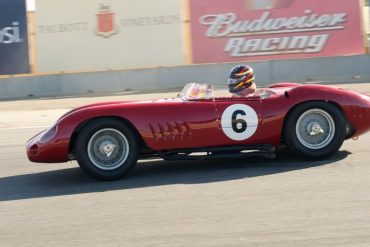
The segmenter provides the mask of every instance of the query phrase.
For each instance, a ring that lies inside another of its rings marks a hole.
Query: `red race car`
[[[281,83],[259,89],[253,94],[247,97],[215,96],[218,91],[208,84],[189,83],[176,98],[147,101],[124,101],[99,103],[88,105],[71,110],[61,117],[54,125],[35,136],[27,142],[27,154],[30,161],[43,163],[64,162],[76,159],[81,168],[92,177],[102,180],[112,180],[119,179],[133,168],[139,158],[158,157],[166,160],[181,159],[209,159],[250,156],[254,155],[273,158],[280,145],[285,144],[294,153],[306,159],[323,159],[337,152],[345,139],[358,136],[370,130],[370,96],[348,90],[321,85],[304,85],[293,83]]]

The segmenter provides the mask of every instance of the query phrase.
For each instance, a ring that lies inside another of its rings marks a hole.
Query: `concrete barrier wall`
[[[61,74],[40,76],[24,77],[15,77],[0,79],[0,99],[12,99],[28,97],[39,97],[56,96],[79,95],[94,92],[102,93],[117,92],[128,90],[143,90],[162,89],[164,90],[177,87],[181,87],[188,82],[194,82],[207,83],[219,85],[224,85],[227,80],[227,76],[231,67],[236,64],[231,63],[195,65],[172,67],[165,67],[145,69],[114,71],[96,72],[72,74]],[[247,63],[255,69],[257,84],[261,87],[272,83],[284,81],[329,83],[334,82],[370,82],[370,55],[356,56],[302,59],[296,60],[281,60],[254,62]]]

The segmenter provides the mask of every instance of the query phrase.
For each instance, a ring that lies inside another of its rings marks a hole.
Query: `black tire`
[[[284,131],[284,140],[289,149],[297,155],[305,159],[314,160],[319,160],[327,158],[337,152],[343,143],[346,131],[346,119],[340,110],[333,103],[318,101],[312,101],[296,106],[289,114],[285,122]],[[322,142],[315,143],[316,140],[319,140],[323,138]],[[306,116],[308,122],[304,122]],[[321,121],[318,121],[321,115]],[[322,128],[322,125],[328,128]]]
[[[104,181],[116,180],[121,178],[131,170],[136,164],[138,157],[138,142],[136,137],[132,130],[124,123],[115,119],[109,118],[103,118],[101,119],[93,120],[85,126],[79,134],[76,143],[76,153],[78,164],[87,174],[96,179]]]

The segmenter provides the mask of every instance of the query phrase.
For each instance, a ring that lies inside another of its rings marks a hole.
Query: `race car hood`
[[[83,110],[88,109],[92,109],[98,107],[102,107],[112,105],[124,105],[129,103],[132,104],[154,103],[165,102],[181,101],[182,100],[178,98],[172,98],[171,99],[167,99],[147,100],[125,100],[117,101],[101,102],[90,104],[84,105],[73,109],[67,112],[63,115],[60,117],[58,121],[73,113]]]
[[[110,102],[101,102],[90,104],[84,105],[73,109],[67,112],[59,118],[59,120],[64,118],[65,116],[70,115],[70,114],[84,109],[98,107],[98,106],[102,106],[118,104],[122,104],[130,102],[133,102],[131,101],[112,101]]]

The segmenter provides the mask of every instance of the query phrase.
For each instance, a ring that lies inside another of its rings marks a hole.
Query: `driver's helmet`
[[[255,78],[253,70],[250,66],[244,65],[237,65],[231,69],[229,76],[228,86],[230,94],[231,93],[240,93],[244,90],[249,89],[249,88],[255,90],[255,86],[254,84]]]

